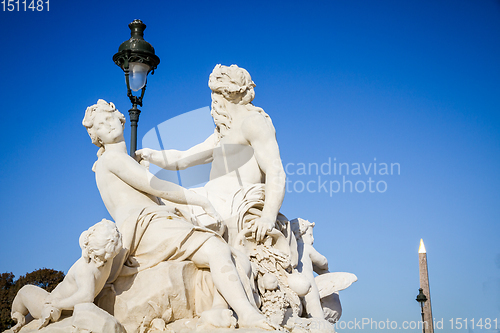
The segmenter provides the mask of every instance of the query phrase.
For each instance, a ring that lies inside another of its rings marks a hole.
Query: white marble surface
[[[217,65],[210,76],[209,85],[212,92],[212,116],[216,126],[213,133],[203,142],[184,151],[173,149],[158,151],[146,148],[137,151],[137,161],[128,155],[123,135],[125,118],[112,103],[101,100],[87,108],[83,122],[92,141],[99,149],[93,169],[101,197],[109,213],[117,224],[104,220],[84,233],[80,238],[82,256],[69,271],[63,282],[50,294],[38,288],[26,287],[19,292],[13,307],[14,316],[21,323],[28,310],[36,320],[21,328],[22,333],[45,326],[40,332],[182,332],[216,330],[222,332],[241,331],[334,332],[333,323],[339,319],[342,311],[338,294],[358,279],[352,273],[330,273],[327,259],[314,248],[313,223],[301,218],[289,220],[279,211],[285,195],[285,177],[274,126],[268,113],[251,103],[255,96],[254,83],[246,70],[235,65],[227,66]],[[149,162],[169,170],[179,170],[211,162],[210,181],[202,188],[189,190],[167,181],[156,178],[148,169]]]

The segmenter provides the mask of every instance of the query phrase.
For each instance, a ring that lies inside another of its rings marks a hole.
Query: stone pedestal
[[[99,308],[94,303],[82,303],[76,305],[73,312],[72,326],[76,327],[76,331],[90,332],[121,333],[125,333],[124,329],[120,323],[115,318],[105,311]]]
[[[143,271],[133,276],[118,278],[114,284],[116,295],[113,308],[113,315],[125,328],[127,332],[137,332],[144,328],[149,328],[152,323],[159,326],[158,319],[163,320],[165,324],[180,319],[192,318],[211,307],[206,300],[213,298],[213,290],[211,278],[208,271],[198,270],[192,262],[163,262],[154,267]]]
[[[105,333],[126,333],[122,325],[111,315],[107,312],[101,309],[92,303],[82,303],[76,305],[71,316],[71,311],[58,322],[52,323],[45,327],[40,329],[38,329],[40,322],[39,320],[33,320],[26,325],[22,327],[19,333],[78,333],[82,332]],[[12,329],[4,332],[7,333],[13,333]]]

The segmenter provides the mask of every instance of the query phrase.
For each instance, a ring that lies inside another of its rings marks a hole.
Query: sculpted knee
[[[205,243],[207,247],[206,246],[207,253],[210,258],[216,257],[217,258],[222,258],[220,257],[227,258],[225,257],[230,258],[231,256],[231,250],[228,244],[226,243],[221,239],[216,237],[212,237]]]

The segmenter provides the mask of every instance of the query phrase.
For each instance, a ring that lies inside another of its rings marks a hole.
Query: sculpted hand
[[[151,157],[154,151],[154,150],[148,148],[144,148],[142,149],[136,150],[135,155],[136,153],[136,158],[138,162],[144,161],[151,162]]]
[[[255,239],[259,242],[263,240],[268,232],[272,230],[275,226],[275,222],[274,220],[269,218],[262,217],[257,219],[255,219],[251,229],[254,234],[255,232]]]

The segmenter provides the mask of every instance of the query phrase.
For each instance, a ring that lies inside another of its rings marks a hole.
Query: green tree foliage
[[[25,285],[30,284],[38,286],[50,292],[62,281],[65,276],[63,272],[45,268],[42,268],[27,274],[14,281],[15,275],[7,272],[0,274],[0,332],[2,332],[15,324],[10,315],[12,303],[18,291]]]
[[[65,276],[63,272],[51,269],[43,268],[32,272],[20,277],[16,282],[16,286],[20,288],[25,285],[30,284],[35,285],[46,290],[50,292],[62,281]]]
[[[0,276],[0,331],[4,332],[3,331],[10,327],[11,327],[12,321],[10,317],[10,309],[13,298],[10,298],[10,290],[13,289],[14,283],[14,274],[10,273],[2,273]]]

